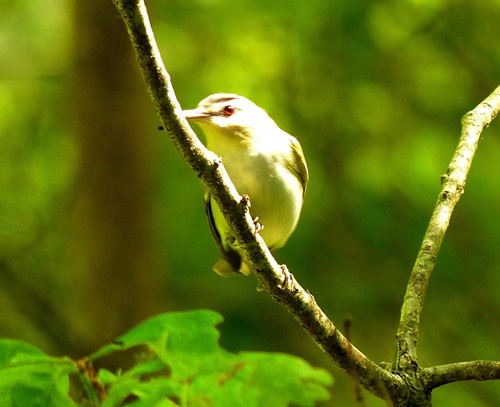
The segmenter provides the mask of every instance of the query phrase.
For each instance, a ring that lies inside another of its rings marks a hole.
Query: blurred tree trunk
[[[82,338],[80,351],[84,354],[111,340],[139,321],[162,310],[160,273],[152,244],[152,211],[150,186],[151,176],[150,160],[151,144],[147,134],[155,130],[148,127],[147,108],[150,104],[123,24],[110,1],[88,0],[74,3],[75,32],[74,36],[75,80],[72,101],[75,111],[75,130],[81,150],[80,179],[77,188],[77,202],[74,221],[76,275],[81,284],[77,308],[73,311],[78,322],[74,327]]]

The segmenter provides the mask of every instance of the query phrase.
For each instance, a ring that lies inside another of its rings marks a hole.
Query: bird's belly
[[[238,192],[242,195],[248,195],[250,199],[250,212],[253,218],[258,217],[258,222],[264,226],[261,235],[270,249],[277,249],[284,245],[295,228],[300,214],[302,203],[302,187],[298,179],[283,167],[267,164],[257,158],[246,162],[241,160],[222,160]],[[218,210],[214,217],[218,230],[226,230],[229,234],[227,225]]]

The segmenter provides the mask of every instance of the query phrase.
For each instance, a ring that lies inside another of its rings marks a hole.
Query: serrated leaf
[[[322,369],[314,368],[304,360],[294,356],[276,353],[243,352],[236,355],[226,351],[218,345],[219,334],[215,327],[222,319],[218,314],[208,311],[195,311],[195,312],[164,314],[151,318],[118,339],[120,350],[139,345],[147,345],[152,351],[148,358],[143,358],[137,365],[125,372],[113,382],[109,392],[110,398],[106,401],[104,407],[117,406],[131,396],[136,400],[128,405],[139,406],[170,406],[176,400],[191,407],[269,407],[287,407],[292,401],[295,405],[312,406],[316,401],[329,399],[329,394],[326,387],[332,384],[333,380],[329,373]],[[163,368],[167,374],[159,377],[151,377],[151,373],[160,373]]]

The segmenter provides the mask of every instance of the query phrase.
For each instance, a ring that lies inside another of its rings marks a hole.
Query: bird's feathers
[[[252,215],[257,216],[264,227],[261,235],[271,250],[281,247],[285,244],[297,224],[309,176],[307,166],[302,149],[297,139],[280,129],[265,111],[244,97],[232,94],[214,94],[201,101],[196,109],[185,111],[186,118],[199,124],[207,139],[207,147],[220,156],[229,175],[240,194],[247,194],[250,198]],[[214,265],[214,270],[222,276],[236,272],[249,274],[250,270],[236,241],[220,210],[208,191],[204,190],[205,209],[212,234],[222,258]]]
[[[248,268],[244,268],[241,272],[242,264],[242,259],[239,253],[235,250],[228,246],[223,244],[221,235],[216,227],[213,211],[213,205],[215,204],[210,193],[205,188],[204,199],[204,206],[210,229],[211,232],[217,247],[222,257],[214,266],[213,268],[215,272],[222,276],[227,276],[239,272],[246,274],[244,271]]]

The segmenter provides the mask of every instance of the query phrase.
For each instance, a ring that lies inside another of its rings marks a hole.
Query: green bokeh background
[[[110,0],[0,1],[0,326],[0,336],[26,340],[54,355],[84,356],[152,314],[172,310],[213,309],[225,316],[221,342],[227,349],[289,352],[331,371],[336,380],[328,406],[358,406],[349,378],[326,358],[288,314],[263,293],[257,293],[254,278],[223,279],[210,270],[218,256],[203,214],[201,182],[180,158],[165,133],[155,130],[160,123],[146,92],[123,25]],[[246,0],[149,0],[148,5],[156,37],[182,106],[190,109],[211,92],[235,92],[246,96],[267,110],[280,126],[300,140],[309,164],[311,178],[301,221],[289,243],[276,254],[339,327],[350,318],[353,343],[376,362],[390,360],[405,286],[440,187],[439,182],[455,148],[460,131],[460,119],[498,86],[500,74],[500,2],[428,0],[378,1],[346,0],[276,1]],[[500,359],[500,250],[499,125],[496,121],[485,132],[462,199],[455,212],[427,293],[418,353],[422,366],[477,359]],[[434,391],[435,406],[500,406],[500,382],[453,384]],[[364,392],[367,407],[385,404]]]

